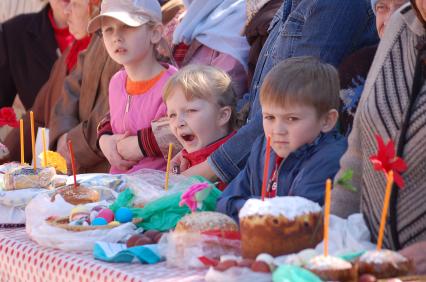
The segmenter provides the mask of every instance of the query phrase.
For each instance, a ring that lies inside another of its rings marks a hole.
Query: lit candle
[[[47,156],[46,143],[45,132],[45,128],[42,128],[42,135],[43,149],[44,163],[44,167],[47,167]]]
[[[34,170],[36,170],[37,166],[36,156],[35,143],[35,136],[34,119],[34,115],[33,111],[30,111],[30,117],[31,133],[32,151],[33,160]]]
[[[382,246],[385,228],[386,219],[389,206],[390,198],[392,189],[393,181],[393,171],[389,171],[387,175],[387,179],[385,195],[382,213],[381,216],[380,229],[379,229],[377,245],[377,250],[381,250]]]
[[[172,154],[173,144],[171,143],[170,142],[169,146],[167,162],[166,170],[165,187],[166,192],[168,189],[169,176],[170,166],[171,158]]]
[[[332,184],[330,179],[327,179],[326,184],[325,202],[324,209],[324,256],[328,256],[328,249],[329,231],[329,217],[330,213],[331,195],[331,188]]]
[[[23,119],[20,119],[20,139],[21,155],[21,164],[23,165],[25,163],[24,150],[24,134]]]
[[[266,189],[268,178],[269,167],[270,157],[270,145],[271,139],[269,135],[267,138],[266,150],[265,157],[264,168],[263,177],[261,194],[262,200],[263,202],[266,195]]]
[[[71,162],[73,175],[74,179],[74,187],[75,191],[77,189],[76,172],[75,160],[73,152],[72,143],[72,142],[70,139],[68,142],[68,146],[71,158]]]

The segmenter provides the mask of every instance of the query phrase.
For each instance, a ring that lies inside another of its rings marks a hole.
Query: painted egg
[[[121,223],[126,223],[131,221],[133,216],[133,215],[132,211],[128,208],[124,207],[122,207],[118,209],[115,214],[115,220],[120,222]]]
[[[98,226],[107,225],[108,223],[104,218],[98,217],[99,218],[95,218],[92,222],[93,227],[94,226]]]
[[[102,210],[98,213],[97,218],[104,218],[108,223],[114,221],[114,214],[112,210],[108,209],[104,209]]]

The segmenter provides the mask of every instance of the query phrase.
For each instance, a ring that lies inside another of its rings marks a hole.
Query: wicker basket
[[[53,217],[46,218],[46,222],[51,226],[61,228],[70,231],[78,232],[85,231],[99,230],[110,229],[111,229],[118,226],[114,225],[90,226],[69,225],[69,218],[67,217],[61,217],[57,218]]]
[[[46,221],[50,226],[61,228],[69,231],[78,232],[85,231],[102,230],[111,229],[121,225],[110,225],[88,226],[79,226],[69,225],[69,218],[67,217],[50,217],[46,219]],[[137,224],[143,221],[141,220],[143,219],[133,218],[132,223],[136,225]]]

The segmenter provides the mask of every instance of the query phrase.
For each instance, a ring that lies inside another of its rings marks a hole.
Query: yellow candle
[[[35,171],[37,167],[36,163],[36,159],[35,142],[35,136],[34,119],[34,115],[33,111],[30,111],[30,117],[31,133],[32,151],[33,161],[34,165],[34,169]]]
[[[382,213],[381,216],[380,229],[379,229],[377,245],[377,250],[381,250],[382,246],[385,228],[386,219],[389,206],[389,203],[392,189],[393,181],[393,171],[390,171],[387,175],[387,179],[385,195]]]
[[[25,163],[24,152],[24,134],[23,121],[24,120],[20,119],[20,139],[21,155],[21,164],[23,164]]]
[[[326,184],[325,202],[324,209],[324,256],[328,256],[328,248],[329,230],[329,217],[330,213],[331,195],[331,188],[332,184],[330,179],[327,179]]]
[[[170,167],[170,163],[172,154],[173,144],[171,143],[170,142],[169,146],[167,162],[166,171],[165,188],[166,192],[168,189],[169,175]]]
[[[45,128],[42,128],[42,134],[43,150],[44,162],[43,162],[44,167],[47,167],[47,156],[46,143],[45,132]]]

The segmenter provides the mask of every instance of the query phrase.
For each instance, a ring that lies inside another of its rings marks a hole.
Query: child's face
[[[105,46],[108,53],[114,61],[125,66],[136,66],[142,62],[148,55],[153,54],[153,46],[151,42],[152,30],[147,24],[145,24],[139,27],[131,27],[116,19],[109,17],[103,17],[101,29]]]
[[[285,107],[274,105],[271,103],[262,104],[263,124],[265,136],[271,136],[271,146],[277,155],[283,158],[285,158],[292,152],[302,146],[313,142],[323,129],[325,123],[324,118],[319,118],[316,109],[310,106],[293,104]]]
[[[172,95],[168,97],[166,102],[167,108],[167,112],[170,122],[170,127],[173,133],[185,149],[190,153],[201,149],[221,138],[225,136],[229,133],[228,124],[230,117],[231,109],[228,107],[221,108],[217,105],[207,100],[196,98],[187,101],[184,93],[180,87],[175,87]]]

